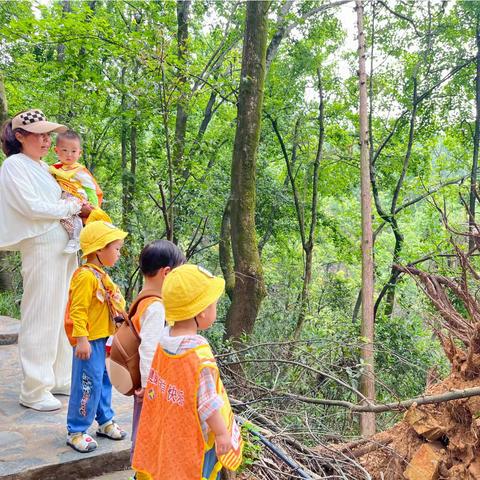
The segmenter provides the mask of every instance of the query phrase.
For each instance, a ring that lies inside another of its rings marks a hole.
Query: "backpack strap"
[[[157,290],[151,289],[145,289],[140,292],[131,305],[128,314],[127,318],[125,320],[139,341],[140,337],[134,324],[133,319],[142,300],[153,297],[161,300],[161,296]]]
[[[137,310],[139,304],[141,300],[151,297],[155,297],[161,300],[162,298],[158,291],[154,289],[145,289],[140,292],[132,303],[129,309],[128,315],[131,319],[134,316]]]

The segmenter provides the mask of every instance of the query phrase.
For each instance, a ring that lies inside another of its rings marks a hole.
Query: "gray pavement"
[[[98,438],[98,447],[96,451],[86,454],[77,453],[65,444],[66,430],[66,413],[68,402],[68,396],[58,396],[64,406],[61,410],[54,412],[39,412],[20,406],[18,399],[22,375],[18,359],[18,346],[13,345],[0,345],[0,480],[22,480],[79,479],[90,478],[108,472],[118,472],[107,478],[123,480],[128,478],[128,473],[119,471],[129,467],[129,456],[130,440],[114,441],[104,438]],[[112,401],[116,414],[116,419],[123,428],[129,432],[131,425],[132,399],[114,392]],[[95,426],[89,430],[93,435]]]
[[[0,316],[0,345],[6,345],[13,344],[17,342],[20,323],[17,319],[12,318],[4,316]]]

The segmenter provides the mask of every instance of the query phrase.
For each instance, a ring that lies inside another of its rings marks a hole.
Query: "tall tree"
[[[185,137],[188,117],[187,112],[187,93],[184,89],[188,89],[188,85],[187,78],[184,71],[185,67],[185,58],[187,49],[188,35],[188,29],[189,13],[191,4],[191,0],[177,0],[177,56],[180,66],[178,74],[178,83],[179,95],[177,103],[175,134],[175,138],[173,146],[173,163],[177,169],[180,165],[183,157],[185,146]]]
[[[319,101],[319,111],[318,120],[319,128],[318,143],[315,158],[313,162],[312,189],[310,204],[310,222],[309,226],[305,217],[305,211],[309,208],[301,200],[301,194],[300,194],[294,169],[296,161],[298,146],[298,139],[301,121],[298,117],[295,125],[291,158],[289,158],[283,137],[280,132],[277,121],[268,114],[270,120],[274,131],[279,141],[284,158],[286,163],[288,180],[291,186],[299,230],[304,256],[303,283],[300,295],[299,308],[299,314],[293,336],[295,339],[299,339],[306,316],[309,301],[310,285],[312,278],[313,257],[315,241],[315,232],[317,223],[318,209],[318,197],[319,169],[323,153],[324,135],[325,131],[324,120],[324,93],[322,83],[321,70],[317,67],[317,74]]]
[[[255,222],[256,192],[256,169],[257,151],[260,137],[261,119],[264,91],[267,34],[267,14],[270,3],[261,1],[251,1],[246,3],[246,19],[237,113],[237,125],[234,144],[231,173],[231,235],[235,274],[235,284],[233,292],[233,299],[228,312],[226,322],[226,336],[238,338],[244,333],[252,332],[260,305],[266,293],[264,284],[262,268],[258,251]]]
[[[469,231],[473,233],[476,229],[475,222],[475,216],[477,192],[477,184],[478,164],[480,137],[480,8],[475,4],[476,22],[476,45],[477,49],[476,56],[475,96],[475,109],[476,113],[474,134],[473,139],[473,153],[472,166],[470,180],[469,218]],[[469,236],[469,248],[472,249],[475,244],[474,236]]]
[[[361,378],[360,391],[367,400],[375,401],[374,362],[374,343],[373,262],[373,240],[371,195],[370,176],[368,120],[365,39],[363,21],[363,0],[356,0],[358,37],[359,81],[359,131],[360,143],[361,193],[362,237],[362,316],[361,331],[362,341],[361,356],[364,368]],[[362,436],[372,436],[375,432],[375,413],[361,413],[360,420],[360,428]]]

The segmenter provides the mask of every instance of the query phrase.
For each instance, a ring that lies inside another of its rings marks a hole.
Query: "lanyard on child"
[[[123,310],[118,310],[115,306],[113,302],[112,295],[109,289],[105,285],[103,278],[105,274],[104,272],[103,274],[96,269],[87,264],[83,266],[89,269],[95,276],[100,283],[104,294],[104,299],[107,305],[109,312],[110,319],[117,325],[123,323],[128,314]]]

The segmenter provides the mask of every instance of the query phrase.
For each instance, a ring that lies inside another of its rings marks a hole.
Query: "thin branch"
[[[312,398],[307,396],[292,394],[287,392],[269,391],[274,395],[292,399],[296,401],[312,404],[335,406],[346,408],[353,412],[367,412],[380,413],[390,411],[406,410],[414,404],[421,405],[441,403],[464,398],[468,398],[476,396],[480,396],[480,387],[474,387],[461,390],[454,390],[444,393],[436,395],[425,395],[399,402],[395,402],[384,404],[359,405],[347,401],[323,399]]]

